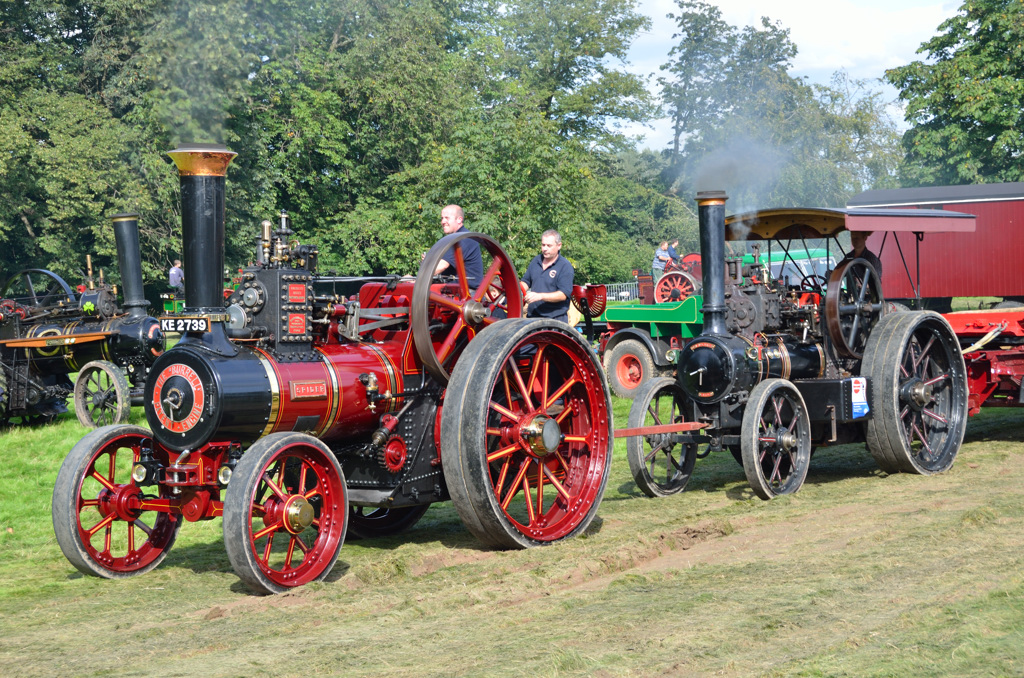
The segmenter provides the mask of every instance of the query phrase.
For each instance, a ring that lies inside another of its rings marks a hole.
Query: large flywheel
[[[427,253],[421,264],[414,288],[410,314],[413,339],[417,354],[427,371],[442,384],[446,384],[457,357],[478,332],[501,319],[522,317],[523,303],[516,270],[507,254],[494,239],[481,233],[459,232],[442,237]],[[467,275],[465,249],[471,240],[479,246],[483,261],[483,275],[477,286],[471,286]],[[435,280],[434,272],[438,264],[449,252],[454,255],[454,272],[449,268],[444,275],[453,274],[450,278]]]
[[[881,288],[880,278],[872,265],[864,259],[857,258],[837,267],[829,277],[825,306],[828,331],[834,345],[841,355],[856,359],[861,358],[869,336],[873,327],[887,310]]]

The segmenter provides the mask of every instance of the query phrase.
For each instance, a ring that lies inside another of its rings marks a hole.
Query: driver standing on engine
[[[567,323],[574,277],[574,269],[570,262],[559,254],[562,244],[560,234],[555,230],[547,230],[542,234],[541,245],[541,254],[535,256],[529,265],[521,283],[525,292],[524,300],[528,305],[527,318],[545,317]]]
[[[462,252],[469,289],[475,290],[480,283],[483,276],[483,266],[479,242],[472,238],[464,238],[458,242]],[[450,204],[442,209],[442,230],[446,236],[455,233],[469,232],[463,227],[464,211],[459,205]],[[455,262],[455,249],[453,248],[446,252],[435,268],[434,275],[439,275],[450,268],[452,273],[458,274]]]
[[[856,258],[860,258],[865,260],[872,265],[878,275],[880,282],[882,275],[882,264],[878,257],[872,252],[866,248],[867,238],[873,233],[869,231],[850,231],[852,249],[838,265],[844,264]]]

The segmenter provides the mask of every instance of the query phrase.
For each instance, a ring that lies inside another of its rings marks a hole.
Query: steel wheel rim
[[[81,396],[84,400],[91,419],[97,426],[115,423],[118,404],[115,381],[107,372],[101,369],[95,369],[91,371],[83,382]],[[80,397],[78,392],[75,397]]]
[[[492,385],[485,442],[491,491],[504,517],[521,533],[538,541],[554,541],[569,534],[586,519],[591,508],[602,493],[609,438],[606,426],[592,418],[593,413],[600,412],[605,395],[600,375],[583,348],[570,338],[556,331],[537,332],[521,341],[506,357]],[[544,454],[531,449],[522,434],[523,429],[542,417],[554,420],[562,437],[555,451]],[[537,351],[520,371],[518,353],[529,344]]]
[[[689,473],[684,472],[686,455],[695,454],[696,450],[687,445],[672,443],[673,434],[656,434],[644,437],[644,469],[651,482],[666,491],[674,490],[680,482],[688,479]],[[651,399],[642,426],[670,424],[683,421],[680,394],[675,393],[676,386],[658,390]],[[664,483],[658,479],[659,474],[664,478]],[[677,450],[681,454],[672,454]]]
[[[323,561],[329,561],[339,549],[346,517],[337,506],[335,498],[345,496],[342,479],[331,472],[332,466],[319,448],[295,442],[284,447],[262,467],[249,497],[247,511],[247,545],[259,570],[271,581],[282,587],[300,586],[313,580],[323,572]],[[303,500],[312,507],[313,519],[309,525],[303,525],[301,505]]]
[[[159,559],[173,542],[178,525],[178,516],[165,512],[144,509],[143,501],[149,498],[131,478],[131,467],[140,459],[142,443],[148,439],[134,433],[127,433],[110,441],[95,451],[88,464],[88,471],[77,482],[75,500],[76,524],[82,548],[92,561],[113,572],[129,573],[143,569]],[[95,545],[97,539],[103,544],[101,549]]]
[[[643,367],[637,356],[630,354],[624,354],[618,361],[616,365],[616,376],[620,384],[633,390],[643,382]]]
[[[929,323],[922,323],[913,329],[900,360],[897,389],[901,430],[911,456],[925,469],[943,468],[950,451],[948,445],[951,431],[956,430],[965,410],[962,389],[955,389],[955,362],[950,354],[948,343],[943,340],[941,327],[934,327]]]
[[[757,465],[758,471],[766,486],[775,494],[786,494],[793,490],[792,484],[803,484],[799,473],[793,473],[800,469],[801,459],[809,434],[800,415],[801,409],[799,402],[792,395],[781,390],[776,390],[770,394],[758,417],[757,444],[758,442]],[[790,436],[796,436],[795,444],[789,441]]]
[[[826,321],[830,337],[837,350],[844,356],[858,359],[862,357],[869,333],[885,309],[879,281],[871,266],[864,259],[855,259],[836,268],[830,277],[826,294]]]

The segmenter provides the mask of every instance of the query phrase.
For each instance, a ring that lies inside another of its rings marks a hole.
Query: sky
[[[739,0],[704,0],[719,7],[724,21],[740,29],[746,26],[760,26],[760,16],[767,16],[790,30],[790,38],[799,50],[789,74],[795,77],[807,76],[810,82],[827,84],[836,71],[845,70],[851,78],[873,81],[883,76],[886,69],[903,65],[924,57],[915,53],[922,44],[938,33],[938,25],[955,14],[963,1],[921,0]],[[654,74],[650,86],[656,92],[656,77],[674,42],[675,22],[665,17],[678,7],[674,0],[638,0],[638,11],[652,19],[652,30],[638,36],[628,55],[629,71],[643,75]],[[671,138],[671,129],[667,120],[659,120],[648,127],[634,125],[623,130],[629,133],[646,135],[641,147],[660,149],[667,147]],[[887,99],[896,100],[897,91],[889,85],[871,82],[872,87],[883,92]],[[894,108],[894,116],[902,123],[900,111]]]

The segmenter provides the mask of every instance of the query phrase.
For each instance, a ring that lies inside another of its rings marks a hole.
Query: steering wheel
[[[828,280],[824,276],[816,274],[808,274],[803,277],[800,282],[800,288],[802,291],[823,293],[828,284]]]

